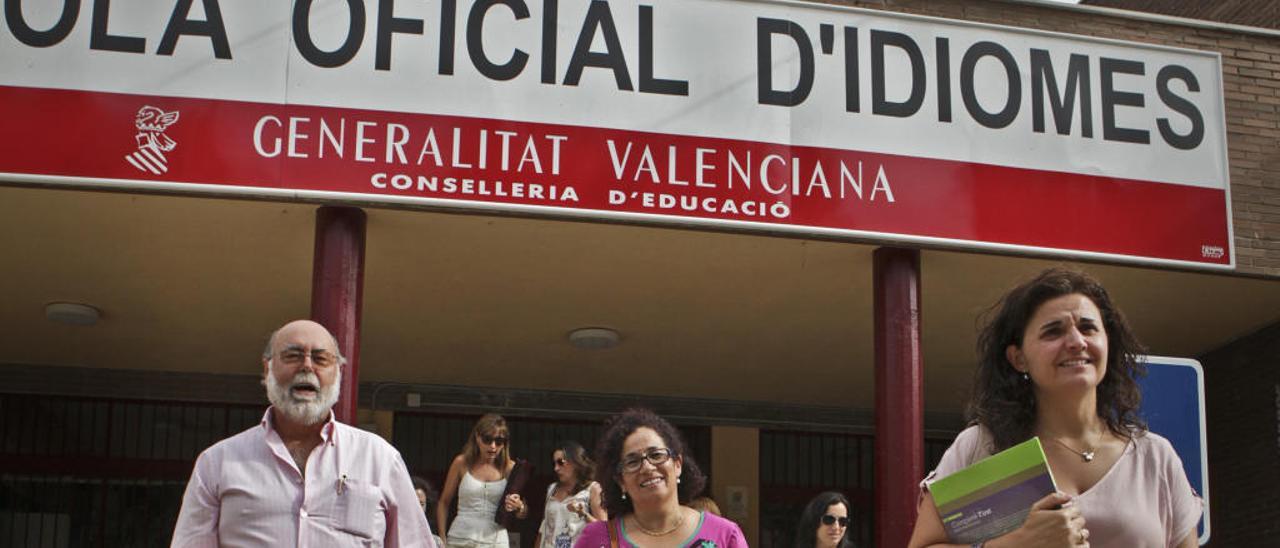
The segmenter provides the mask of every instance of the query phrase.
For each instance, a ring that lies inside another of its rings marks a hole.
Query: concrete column
[[[711,433],[712,469],[714,473],[709,491],[726,517],[738,523],[745,535],[749,546],[758,546],[760,497],[759,476],[759,432],[758,428],[712,426]]]
[[[342,371],[340,398],[334,408],[337,420],[356,426],[359,378],[359,335],[362,307],[362,294],[365,242],[366,214],[359,208],[325,206],[317,209],[311,304],[311,318],[324,326],[337,338],[339,349],[347,359]]]
[[[920,345],[921,311],[920,278],[920,255],[918,250],[894,248],[878,248],[873,255],[876,402],[875,472],[876,546],[907,546],[917,513],[917,484],[923,475],[923,426],[922,361]]]

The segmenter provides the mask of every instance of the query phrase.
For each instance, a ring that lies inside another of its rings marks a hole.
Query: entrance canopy
[[[369,208],[360,376],[363,382],[395,382],[709,398],[868,409],[873,408],[871,246],[852,243],[661,228]],[[259,375],[258,354],[268,333],[287,319],[308,316],[315,217],[313,204],[228,200],[9,187],[0,189],[0,253],[6,260],[0,315],[1,363]],[[1197,356],[1275,321],[1280,305],[1280,284],[1234,276],[1085,263],[1084,268],[1102,279],[1154,355]],[[973,368],[975,317],[1008,287],[1056,261],[926,250],[921,257],[926,410],[959,414]],[[102,310],[100,323],[87,328],[46,321],[42,310],[50,302],[81,302]],[[568,344],[567,333],[581,327],[609,327],[622,336],[613,349],[583,351]]]

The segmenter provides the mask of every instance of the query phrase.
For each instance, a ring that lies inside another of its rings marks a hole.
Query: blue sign
[[[1199,527],[1199,542],[1202,546],[1208,541],[1210,533],[1209,495],[1203,370],[1199,362],[1191,359],[1149,356],[1145,359],[1149,375],[1137,381],[1143,396],[1139,413],[1146,420],[1151,431],[1156,432],[1170,441],[1182,462],[1191,485],[1205,502],[1204,512]]]

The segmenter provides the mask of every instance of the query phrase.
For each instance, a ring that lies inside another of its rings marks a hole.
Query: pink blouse
[[[1198,524],[1202,510],[1202,501],[1190,485],[1181,462],[1168,440],[1154,433],[1148,432],[1134,437],[1111,469],[1093,486],[1073,499],[1086,521],[1091,546],[1102,548],[1114,547],[1133,548],[1176,546]],[[930,484],[992,454],[993,437],[986,428],[974,425],[961,432],[942,458],[937,467],[920,485],[923,490]]]

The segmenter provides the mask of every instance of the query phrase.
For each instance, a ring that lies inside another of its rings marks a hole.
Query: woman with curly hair
[[[1144,351],[1105,289],[1091,276],[1075,270],[1052,268],[1010,291],[989,311],[978,341],[979,360],[969,412],[972,424],[958,436],[935,470],[921,484],[922,496],[910,547],[947,545],[948,537],[927,488],[929,483],[1038,435],[1059,491],[1034,503],[1019,529],[981,543],[987,548],[1011,546],[1051,546],[1196,547],[1201,501],[1190,486],[1180,460],[1166,439],[1149,431],[1136,413],[1141,399],[1134,377],[1146,373],[1137,357]]]
[[[797,527],[794,548],[850,548],[854,546],[848,534],[851,506],[845,496],[835,491],[826,491],[811,499],[802,513]]]
[[[597,445],[596,454],[598,464],[597,479],[603,488],[603,503],[611,519],[586,525],[576,544],[575,548],[605,548],[615,545],[621,548],[662,548],[686,546],[696,548],[747,547],[741,528],[732,522],[713,514],[698,511],[684,505],[703,491],[706,479],[687,450],[682,437],[672,425],[649,410],[631,409],[610,419]]]
[[[552,455],[553,468],[558,480],[548,487],[543,521],[534,544],[540,548],[570,548],[586,524],[607,518],[601,503],[602,488],[598,482],[594,481],[595,465],[587,455],[585,449],[574,440],[559,443]]]

